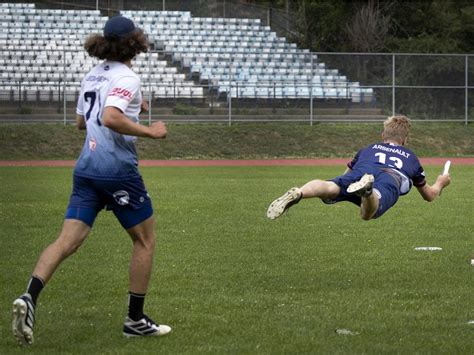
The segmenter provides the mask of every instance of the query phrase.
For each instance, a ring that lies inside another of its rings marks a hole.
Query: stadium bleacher
[[[134,69],[141,77],[145,97],[164,98],[204,98],[208,89],[217,95],[217,100],[228,97],[251,99],[265,98],[272,99],[339,99],[357,102],[371,102],[374,91],[370,88],[361,88],[357,82],[351,82],[336,69],[329,69],[313,54],[278,36],[267,26],[263,26],[258,19],[215,18],[193,17],[190,12],[178,11],[123,11],[120,13],[134,20],[138,26],[144,29],[155,48],[161,51],[171,59],[170,64],[160,56],[158,52],[138,56],[134,63]],[[74,10],[38,9],[31,3],[1,3],[0,8],[0,68],[0,99],[17,100],[47,101],[64,91],[66,100],[75,101],[81,78],[97,62],[86,54],[82,47],[84,39],[91,33],[101,32],[106,19],[98,10]]]

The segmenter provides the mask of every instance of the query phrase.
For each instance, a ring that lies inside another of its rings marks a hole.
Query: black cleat
[[[123,330],[123,334],[127,337],[154,336],[163,336],[171,332],[171,327],[164,325],[159,325],[149,318],[148,316],[144,315],[139,321],[135,321],[127,317],[124,324]]]

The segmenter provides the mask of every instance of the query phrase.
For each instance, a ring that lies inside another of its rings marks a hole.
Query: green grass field
[[[147,168],[142,171],[156,208],[158,241],[152,282],[144,308],[150,316],[173,327],[172,335],[159,339],[125,339],[120,332],[126,309],[128,271],[131,243],[111,214],[102,211],[89,238],[78,252],[63,264],[40,296],[34,344],[29,352],[49,354],[64,353],[121,354],[134,353],[295,354],[299,353],[342,354],[419,353],[474,354],[474,325],[466,324],[474,318],[474,268],[468,261],[474,249],[473,236],[474,225],[472,197],[473,167],[452,166],[452,183],[439,200],[428,205],[414,190],[379,220],[366,222],[359,219],[357,208],[349,203],[325,206],[318,200],[304,200],[280,220],[266,220],[265,212],[269,203],[288,188],[317,177],[325,179],[339,174],[344,168],[312,167]],[[44,247],[53,241],[60,228],[71,187],[71,168],[0,168],[0,297],[0,354],[25,353],[16,343],[10,331],[11,301],[23,292],[37,257]],[[444,248],[438,252],[413,251],[416,246],[436,246]],[[442,167],[426,167],[430,183]],[[338,335],[335,329],[350,329],[355,335]]]

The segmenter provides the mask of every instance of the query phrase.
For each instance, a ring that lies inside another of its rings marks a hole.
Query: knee
[[[154,233],[141,233],[134,236],[133,241],[134,245],[139,247],[150,252],[153,252],[155,248],[155,238]]]
[[[369,213],[362,211],[361,210],[360,216],[362,220],[367,221],[368,221],[374,218],[375,216],[375,212],[373,213]]]
[[[69,256],[76,252],[82,244],[84,238],[77,238],[77,236],[63,232],[62,232],[56,242],[55,242],[64,256]]]
[[[338,185],[331,181],[325,181],[318,179],[316,179],[309,182],[302,187],[303,193],[304,198],[314,197],[318,197],[324,199],[331,199],[337,197],[340,191],[340,189]]]
[[[330,182],[328,185],[328,194],[333,198],[337,197],[339,194],[341,190],[339,186],[337,184]]]

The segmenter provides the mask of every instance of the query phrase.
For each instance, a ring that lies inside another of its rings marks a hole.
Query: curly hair
[[[391,139],[396,141],[400,143],[404,143],[409,134],[411,123],[408,117],[401,115],[393,116],[389,117],[384,123],[384,128],[383,135],[384,139]]]
[[[147,37],[142,29],[137,29],[132,33],[126,37],[118,38],[106,38],[100,34],[91,34],[86,40],[84,44],[84,48],[91,57],[113,61],[124,62],[132,59],[137,55],[141,53],[145,53],[149,50],[149,45]]]

